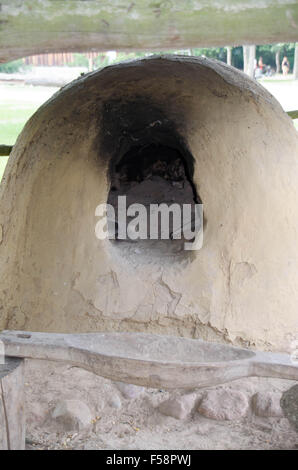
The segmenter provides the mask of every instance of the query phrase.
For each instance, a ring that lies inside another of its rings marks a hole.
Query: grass
[[[52,87],[33,87],[17,84],[0,84],[0,94],[1,98],[0,107],[0,144],[13,145],[24,126],[27,121],[34,113],[57,89]],[[1,181],[8,157],[0,157],[0,181]]]
[[[38,108],[44,102],[58,89],[51,87],[35,87],[16,84],[0,84],[0,94],[1,98],[0,107],[0,144],[13,145],[26,122]],[[285,106],[283,102],[285,91],[288,96],[286,97],[292,101],[292,96],[295,96],[293,84],[289,86],[289,82],[295,83],[293,80],[271,80],[266,79],[261,82],[265,88],[268,81],[268,88],[271,93],[275,94],[276,98],[281,100],[281,104]],[[0,157],[0,181],[1,181],[8,157]],[[277,92],[270,88],[270,82],[278,82],[278,88]],[[293,121],[298,131],[298,119]],[[293,106],[297,108],[297,103],[292,103]],[[294,85],[296,90],[297,81]]]
[[[1,144],[13,145],[15,142],[17,137],[21,131],[25,123],[36,110],[36,106],[32,105],[24,106],[17,107],[15,102],[11,102],[9,103],[5,103],[5,106],[0,105],[0,140]]]
[[[8,159],[8,157],[0,157],[0,182],[1,180],[3,175]]]

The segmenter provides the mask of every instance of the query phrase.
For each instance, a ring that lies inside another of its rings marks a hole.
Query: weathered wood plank
[[[0,450],[22,450],[25,446],[25,420],[24,403],[25,399],[24,394],[24,360],[17,358],[10,358],[6,357],[5,364],[0,364]]]
[[[0,16],[0,61],[7,61],[23,56],[45,52],[100,50],[142,50],[159,50],[167,48],[175,49],[187,47],[222,45],[256,44],[298,40],[298,5],[296,0],[250,0],[161,0],[137,0],[127,2],[120,0],[2,0]]]
[[[298,380],[298,366],[293,363],[289,355],[285,354],[259,352],[217,343],[209,343],[205,341],[172,336],[164,336],[140,333],[102,333],[68,334],[44,333],[6,330],[0,333],[0,340],[4,343],[6,355],[65,362],[80,367],[108,379],[155,388],[178,389],[188,389],[207,386],[211,386],[249,376],[274,377]]]
[[[0,145],[0,156],[9,156],[10,152],[11,153],[13,146],[4,145]]]

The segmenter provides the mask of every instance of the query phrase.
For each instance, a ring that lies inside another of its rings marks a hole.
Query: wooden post
[[[295,45],[294,62],[293,73],[295,81],[296,80],[298,80],[298,42],[296,42]]]
[[[276,71],[277,74],[280,73],[280,49],[278,49],[275,54]]]
[[[297,41],[298,3],[292,0],[275,1],[269,0],[256,0],[212,0],[201,2],[194,0],[165,1],[153,2],[142,0],[127,2],[116,0],[87,0],[83,1],[65,0],[2,0],[0,36],[0,56],[1,62],[11,61],[16,58],[47,52],[71,51],[82,52],[89,50],[138,50],[184,49],[193,45],[197,47],[224,46],[228,44],[258,44]]]
[[[231,67],[232,63],[232,48],[231,46],[227,46],[226,48],[227,52],[227,65],[230,65]]]
[[[13,147],[12,146],[4,145],[0,145],[0,156],[6,156],[10,155],[11,152]]]
[[[254,78],[254,65],[256,53],[256,46],[254,45],[244,45],[243,48],[243,54],[244,68],[244,72],[252,78]]]
[[[0,364],[0,450],[23,450],[25,447],[25,418],[24,373],[24,359],[5,357],[5,364]],[[0,359],[3,358],[0,354]]]

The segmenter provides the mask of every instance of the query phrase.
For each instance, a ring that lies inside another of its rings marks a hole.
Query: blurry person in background
[[[284,76],[288,76],[287,75],[290,69],[290,65],[288,60],[286,56],[284,56],[282,62],[282,71]]]
[[[263,60],[262,56],[260,56],[258,62],[258,66],[262,73],[264,66]]]

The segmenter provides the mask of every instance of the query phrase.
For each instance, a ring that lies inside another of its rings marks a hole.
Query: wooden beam
[[[269,353],[254,351],[222,344],[173,336],[138,333],[107,333],[64,334],[6,330],[0,333],[0,340],[5,346],[5,352],[7,356],[64,362],[85,369],[108,379],[153,388],[178,389],[189,389],[207,386],[211,386],[249,376],[273,377],[298,381],[298,369],[289,354]]]
[[[13,146],[4,145],[0,145],[0,157],[5,156],[9,156],[13,148]]]
[[[296,0],[216,0],[132,0],[127,2],[120,0],[1,0],[0,25],[0,61],[4,62],[34,54],[63,51],[110,50],[152,50],[175,49],[218,45],[218,46],[280,42],[298,42],[298,4]]]

